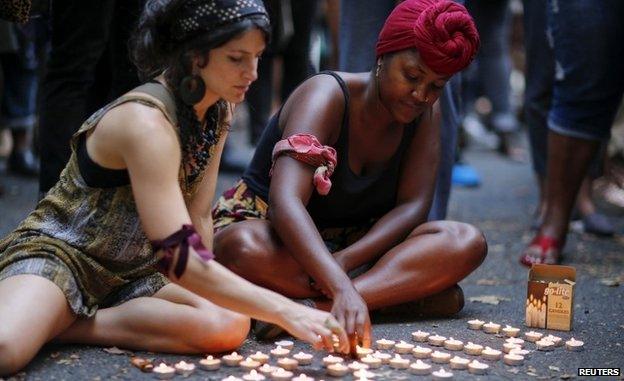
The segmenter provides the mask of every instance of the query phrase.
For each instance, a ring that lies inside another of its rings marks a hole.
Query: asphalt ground
[[[466,295],[466,307],[455,318],[422,320],[407,313],[373,318],[375,338],[411,341],[410,332],[418,329],[497,348],[502,348],[504,338],[466,329],[466,321],[474,318],[520,327],[524,332],[524,306],[526,294],[527,270],[518,264],[518,255],[532,237],[529,227],[536,202],[536,191],[530,166],[509,161],[491,152],[472,151],[466,154],[466,159],[479,170],[483,178],[482,186],[475,189],[453,189],[449,218],[471,223],[483,230],[489,243],[489,253],[483,265],[460,284]],[[492,363],[486,376],[474,376],[465,371],[455,371],[455,379],[501,380],[595,378],[577,376],[579,367],[624,368],[624,330],[623,303],[624,287],[616,284],[624,283],[624,219],[621,209],[608,208],[603,210],[614,218],[620,234],[614,238],[608,239],[572,232],[568,238],[563,264],[576,267],[577,273],[574,304],[574,326],[572,332],[547,331],[567,339],[573,337],[586,343],[582,352],[570,352],[560,347],[551,352],[533,352],[521,367],[509,367],[500,361]],[[153,374],[143,373],[130,364],[130,353],[112,354],[99,347],[47,345],[17,378],[31,380],[146,380],[155,378]],[[0,235],[6,234],[32,209],[36,196],[36,185],[33,181],[2,175],[5,193],[0,199]],[[223,368],[213,372],[197,370],[188,380],[220,380],[229,375],[241,376],[243,372],[238,368]],[[326,354],[318,352],[311,366],[301,367],[299,371],[318,379],[330,380],[321,366],[321,358]],[[134,356],[163,360],[170,364],[182,360],[198,363],[200,356],[180,356],[135,352]],[[375,371],[380,379],[430,379],[385,367]],[[256,341],[250,336],[239,352],[245,355],[261,351],[268,352],[275,345]],[[219,181],[220,192],[233,183],[236,178],[225,174]],[[469,298],[491,296],[498,304],[471,302]],[[296,341],[294,351],[312,352],[308,345]],[[619,377],[602,377],[601,379],[623,379]]]

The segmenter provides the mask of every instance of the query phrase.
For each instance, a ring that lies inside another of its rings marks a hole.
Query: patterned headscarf
[[[266,19],[268,24],[269,18],[265,8],[261,0],[188,0],[180,7],[178,21],[172,26],[172,35],[176,41],[183,41],[200,33],[210,32],[224,26],[238,22],[246,18],[254,16]]]

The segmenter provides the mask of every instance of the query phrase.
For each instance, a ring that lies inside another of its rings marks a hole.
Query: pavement
[[[406,314],[373,318],[375,337],[409,341],[411,331],[421,330],[497,348],[502,348],[503,337],[466,329],[466,321],[476,318],[519,327],[524,331],[524,303],[526,295],[527,270],[518,264],[518,255],[532,237],[529,228],[537,196],[530,166],[509,161],[491,152],[468,151],[465,158],[480,171],[483,177],[483,185],[476,189],[453,189],[448,218],[471,223],[483,230],[489,243],[489,253],[483,265],[460,284],[466,295],[466,306],[456,317],[444,319],[422,319]],[[560,347],[551,352],[533,352],[521,367],[509,367],[499,361],[490,364],[488,375],[474,376],[465,371],[455,371],[455,379],[502,380],[593,378],[576,376],[580,367],[624,368],[624,287],[617,284],[624,283],[624,219],[621,211],[612,208],[605,211],[614,217],[619,235],[610,239],[598,238],[584,234],[571,233],[568,239],[563,264],[576,267],[577,273],[574,307],[574,326],[571,332],[547,331],[566,340],[572,337],[586,342],[582,352],[570,352]],[[142,373],[130,364],[130,352],[110,350],[96,347],[47,345],[17,378],[31,380],[153,380],[153,374]],[[0,180],[5,186],[5,195],[0,198],[0,237],[10,231],[33,208],[36,198],[36,182],[3,175]],[[188,380],[220,380],[230,374],[240,377],[244,372],[231,367],[212,372],[197,370]],[[386,366],[376,372],[381,380],[431,379],[412,375],[405,371],[392,370]],[[138,356],[172,363],[182,360],[198,363],[200,356],[181,356],[134,352]],[[313,364],[299,369],[309,376],[329,380],[320,364],[323,353],[316,353]],[[238,352],[247,355],[259,350],[267,352],[273,347],[272,343],[259,342],[250,337]],[[222,191],[236,180],[235,175],[220,176],[218,190]],[[494,296],[485,299],[499,304],[471,302],[470,297]],[[312,352],[308,345],[296,341],[294,350]],[[604,377],[601,379],[624,379],[620,377]]]

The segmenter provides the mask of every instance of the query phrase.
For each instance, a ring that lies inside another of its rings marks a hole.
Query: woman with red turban
[[[380,34],[376,48],[377,63],[371,72],[361,73],[324,72],[310,78],[296,89],[265,129],[252,163],[236,186],[223,194],[213,212],[217,260],[251,281],[331,312],[350,334],[357,334],[365,346],[370,342],[369,311],[413,301],[421,301],[421,312],[455,313],[463,307],[463,294],[456,284],[483,262],[487,247],[483,235],[474,227],[463,223],[447,221],[425,222],[431,204],[439,158],[440,114],[437,100],[447,80],[470,63],[479,47],[479,37],[472,19],[463,6],[448,0],[406,0],[398,5],[388,18]],[[274,333],[267,329],[263,333],[265,337]]]

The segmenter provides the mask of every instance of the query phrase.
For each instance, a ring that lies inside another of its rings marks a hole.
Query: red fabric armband
[[[314,135],[308,134],[296,134],[277,142],[272,153],[272,165],[270,175],[272,175],[273,167],[277,158],[283,154],[287,155],[297,160],[316,167],[313,179],[313,183],[319,194],[326,195],[330,192],[331,184],[330,177],[334,172],[337,162],[337,157],[335,149],[333,147],[322,145]]]
[[[196,252],[204,261],[208,261],[214,258],[214,254],[209,251],[201,242],[201,238],[192,225],[186,224],[181,229],[175,232],[163,240],[150,241],[154,252],[155,253],[162,250],[164,253],[163,257],[157,262],[156,267],[158,271],[168,276],[171,268],[174,264],[175,253],[175,249],[179,247],[178,261],[175,264],[174,273],[177,278],[181,277],[186,269],[187,261],[188,263],[189,246],[193,247]]]

